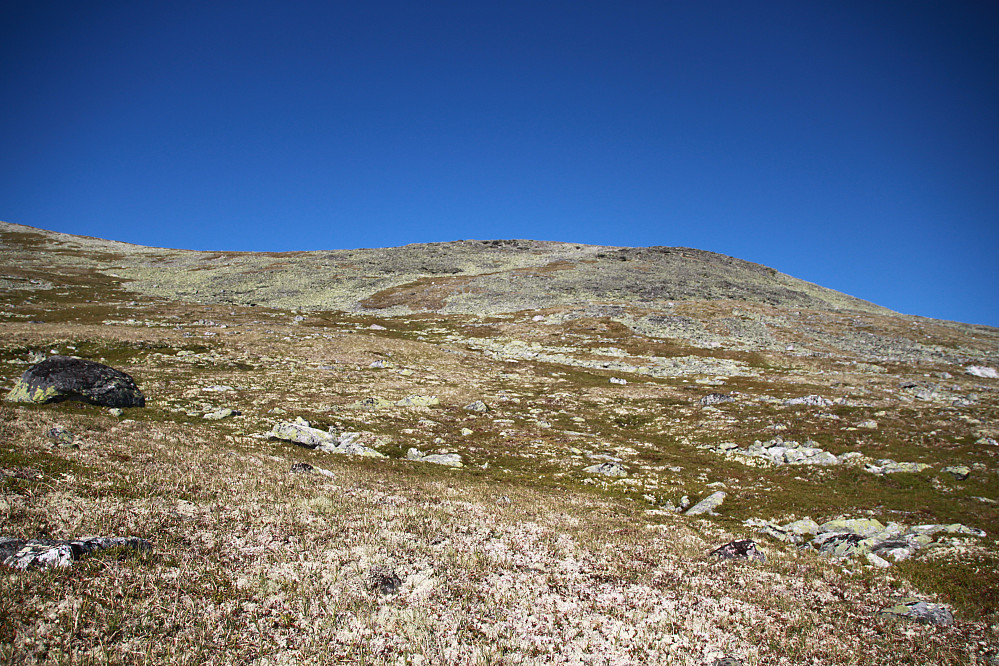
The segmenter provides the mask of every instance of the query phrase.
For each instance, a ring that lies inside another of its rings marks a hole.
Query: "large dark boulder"
[[[108,366],[91,361],[63,356],[53,356],[27,370],[7,396],[8,401],[41,404],[69,400],[77,400],[108,407],[145,407],[145,399],[131,376]]]

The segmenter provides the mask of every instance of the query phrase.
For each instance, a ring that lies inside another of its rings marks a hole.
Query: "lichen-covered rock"
[[[441,404],[437,396],[410,395],[396,402],[394,406],[401,407],[426,407],[435,406]]]
[[[971,468],[961,465],[959,466],[950,466],[942,469],[942,473],[948,474],[954,478],[955,480],[962,481],[966,480],[971,474]]]
[[[299,422],[280,422],[274,425],[271,431],[267,433],[268,437],[298,444],[325,452],[372,457],[384,457],[382,453],[356,442],[361,433],[346,433],[336,434],[311,427],[306,421],[299,419]]]
[[[869,552],[869,542],[861,535],[849,533],[821,533],[813,540],[812,545],[822,554],[836,558],[844,558],[857,556]]]
[[[600,474],[615,477],[622,477],[627,476],[627,471],[621,463],[612,461],[586,467],[583,471],[592,474]]]
[[[806,406],[831,406],[833,402],[821,396],[815,395],[809,395],[807,396],[790,399],[784,401],[784,405],[789,406],[805,405]]]
[[[53,356],[27,370],[7,395],[7,401],[41,404],[69,400],[75,400],[108,407],[145,407],[145,399],[132,377],[125,373],[105,365],[82,359],[60,356]]]
[[[395,404],[394,403],[378,396],[373,396],[356,401],[349,406],[362,409],[379,409],[391,407]]]
[[[482,413],[488,411],[488,407],[482,400],[477,400],[463,407],[464,411],[468,411]]]
[[[407,452],[407,459],[420,462],[425,462],[454,467],[463,467],[462,459],[460,455],[455,453],[433,454],[424,454],[414,447],[410,447]]]
[[[865,465],[865,470],[873,474],[882,475],[896,473],[918,473],[930,468],[930,464],[911,462],[899,462],[889,459],[881,459],[872,464],[869,463]]]
[[[734,398],[730,395],[719,393],[712,393],[700,398],[699,403],[703,406],[710,406],[724,403],[733,402]]]
[[[897,604],[881,610],[878,615],[895,619],[905,619],[917,622],[941,626],[948,626],[953,624],[954,618],[950,610],[942,605],[910,597],[900,600]]]
[[[48,430],[48,436],[54,447],[75,448],[79,448],[75,443],[75,435],[71,432],[60,426],[56,426]]]
[[[691,516],[700,515],[706,513],[714,513],[714,510],[722,504],[727,495],[724,491],[717,491],[699,502],[686,511],[684,515]]]
[[[734,540],[714,550],[709,554],[725,559],[738,559],[763,562],[766,562],[766,556],[762,551],[758,549],[757,544],[752,539],[745,539],[743,540]]]
[[[221,420],[236,415],[240,415],[239,411],[228,408],[222,408],[203,415],[203,419],[208,420]]]
[[[5,537],[0,537],[0,562],[11,568],[25,570],[33,568],[70,567],[74,562],[91,553],[115,547],[122,547],[140,551],[149,551],[151,547],[148,541],[134,537],[105,537],[89,536],[74,540],[27,540]]]
[[[875,519],[864,519],[838,519],[826,522],[819,527],[818,533],[829,533],[846,532],[859,535],[866,538],[879,534],[885,530],[885,526],[879,521]]]

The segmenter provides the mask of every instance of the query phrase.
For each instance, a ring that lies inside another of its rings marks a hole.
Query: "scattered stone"
[[[410,447],[407,452],[407,459],[420,462],[424,462],[437,464],[454,467],[463,467],[462,459],[460,455],[455,453],[433,454],[424,454],[414,447]]]
[[[235,391],[234,387],[226,385],[214,385],[210,386],[204,387],[201,390],[205,392],[228,392]]]
[[[473,434],[475,432],[471,429],[467,428],[462,428],[460,432],[462,437],[463,436],[469,436]]]
[[[766,557],[764,553],[758,549],[757,544],[752,539],[745,539],[743,540],[734,540],[716,549],[710,553],[723,559],[738,559],[754,561],[758,561],[762,563],[766,563]]]
[[[68,567],[74,562],[89,554],[115,547],[122,547],[142,552],[152,550],[148,541],[134,537],[105,537],[89,536],[74,540],[24,540],[0,536],[0,562],[9,567],[21,570],[35,568]]]
[[[999,446],[999,441],[989,437],[983,437],[978,439],[975,443],[978,445]]]
[[[734,399],[731,395],[719,393],[711,393],[699,399],[699,403],[703,406],[710,406],[734,401]]]
[[[145,407],[145,398],[130,375],[105,365],[73,357],[53,356],[27,370],[6,397],[8,401],[41,404],[69,400],[77,400],[108,407]]]
[[[349,406],[362,409],[379,409],[391,407],[395,404],[394,403],[381,397],[373,396],[354,402]]]
[[[901,600],[896,604],[880,611],[878,615],[894,619],[905,619],[917,622],[939,626],[948,626],[953,624],[954,618],[950,610],[946,607],[940,604],[925,601],[917,598],[910,597]]]
[[[45,353],[40,351],[33,351],[29,353],[27,360],[29,364],[34,365],[43,362],[47,357]]]
[[[390,565],[384,564],[371,567],[367,573],[367,583],[370,590],[377,594],[385,595],[395,593],[402,584],[402,580]]]
[[[385,457],[380,452],[357,443],[360,433],[343,433],[339,435],[313,428],[307,422],[299,418],[297,422],[280,422],[274,425],[271,431],[267,433],[268,437],[299,444],[308,448],[316,449],[330,453],[338,453],[371,457]]]
[[[942,469],[942,473],[948,474],[958,481],[964,481],[970,476],[971,470],[969,467],[961,465],[959,466],[950,466]]]
[[[427,407],[439,405],[440,402],[437,396],[411,395],[396,402],[394,406],[401,407]]]
[[[11,468],[0,469],[0,481],[4,478],[13,478],[32,481],[41,479],[42,475],[40,471],[32,468],[19,467],[21,468]]]
[[[899,462],[889,459],[881,459],[872,464],[869,463],[865,465],[865,470],[871,473],[881,475],[896,473],[918,473],[930,468],[932,466],[924,463],[906,462]]]
[[[856,428],[863,429],[878,429],[878,422],[874,420],[866,420],[857,424]]]
[[[367,328],[370,330],[380,331],[387,330],[386,327],[376,324],[372,324]]]
[[[75,448],[80,448],[75,443],[75,435],[71,432],[60,426],[55,426],[46,433],[52,442],[54,447]]]
[[[834,465],[843,464],[861,455],[857,452],[850,452],[837,456],[818,447],[817,443],[809,440],[802,444],[795,441],[784,440],[780,435],[767,442],[756,441],[747,448],[742,448],[731,442],[725,442],[715,445],[705,445],[701,447],[712,450],[717,453],[736,458],[744,464],[757,466],[761,463],[779,466],[787,464],[796,465]]]
[[[712,662],[711,666],[746,666],[744,661],[740,659],[734,657],[726,656],[727,657],[717,658]]]
[[[124,415],[124,410],[117,407],[109,408],[108,412],[111,416],[120,417]]]
[[[463,407],[464,411],[478,412],[480,413],[489,411],[489,408],[482,400],[477,400]]]
[[[302,462],[291,464],[290,473],[301,474],[310,474],[314,473],[333,478],[335,475],[330,471]]]
[[[717,491],[706,498],[702,500],[686,511],[684,515],[689,516],[701,515],[706,513],[710,514],[714,514],[714,510],[719,507],[727,496],[727,493],[723,491]]]
[[[627,380],[620,378],[614,377],[609,378],[609,383],[621,385],[625,385],[627,384]]]
[[[238,410],[234,410],[230,408],[222,408],[213,412],[204,414],[202,419],[209,420],[213,420],[215,421],[224,419],[233,416],[237,416],[242,414]]]
[[[825,398],[817,395],[810,395],[802,397],[785,400],[783,404],[787,406],[803,405],[810,406],[819,406],[826,407],[831,406],[835,403]]]
[[[395,364],[390,361],[381,360],[377,360],[369,365],[368,367],[374,369],[383,369],[394,368]]]
[[[622,477],[627,476],[627,471],[621,463],[612,461],[586,467],[583,471],[592,474],[600,474],[613,477]]]
[[[965,369],[965,373],[969,375],[981,378],[999,379],[999,371],[995,368],[983,366],[970,366]]]

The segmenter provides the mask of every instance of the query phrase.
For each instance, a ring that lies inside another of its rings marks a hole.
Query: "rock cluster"
[[[917,550],[934,545],[936,535],[955,535],[977,537],[985,537],[984,531],[958,524],[944,525],[931,524],[908,527],[899,523],[891,522],[885,525],[876,519],[864,518],[840,518],[820,524],[808,518],[781,525],[758,519],[750,519],[744,524],[778,540],[812,548],[823,555],[835,558],[855,558],[864,557],[871,564],[878,567],[889,567],[892,561],[898,562],[910,558]]]
[[[385,457],[379,452],[356,442],[361,433],[351,432],[337,434],[311,427],[309,422],[299,417],[294,422],[280,422],[274,425],[271,431],[267,433],[268,437],[299,444],[308,448],[320,450],[324,452],[366,456],[371,457]]]
[[[842,464],[862,456],[857,452],[850,452],[837,456],[818,447],[816,443],[810,440],[803,443],[784,439],[779,436],[766,442],[757,440],[747,448],[743,448],[732,442],[725,442],[715,445],[706,445],[702,447],[720,454],[737,458],[747,464],[769,463],[778,466],[787,464],[796,465],[833,465]]]

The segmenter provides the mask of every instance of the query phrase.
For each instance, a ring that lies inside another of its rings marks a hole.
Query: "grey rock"
[[[592,474],[600,474],[615,477],[622,477],[627,476],[627,472],[621,463],[612,461],[586,467],[583,471]]]
[[[72,448],[79,448],[75,443],[75,435],[71,432],[60,426],[56,426],[48,430],[47,435],[55,447]]]
[[[377,594],[385,595],[395,593],[402,584],[402,580],[391,566],[392,565],[382,564],[371,567],[368,571],[366,576],[368,588]]]
[[[308,448],[317,449],[325,452],[372,457],[385,457],[380,452],[355,442],[361,433],[343,433],[339,435],[313,428],[305,421],[300,418],[298,422],[281,422],[274,425],[271,431],[267,433],[268,437],[299,444]]]
[[[120,417],[124,415],[124,410],[117,407],[113,407],[108,410],[108,413],[112,416],[116,417]]]
[[[964,481],[970,476],[971,470],[969,467],[961,465],[962,466],[950,466],[942,469],[942,473],[948,474],[958,481]]]
[[[893,539],[879,542],[873,545],[871,549],[872,553],[887,560],[889,558],[897,562],[904,560],[909,559],[920,546],[917,541],[908,539]]]
[[[707,513],[711,513],[722,504],[727,496],[727,493],[723,491],[716,491],[696,504],[685,512],[685,515],[690,516],[701,515]]]
[[[970,366],[965,369],[965,373],[972,376],[982,378],[999,379],[999,371],[995,368],[983,366]]]
[[[871,473],[881,475],[896,473],[918,473],[930,468],[931,466],[925,463],[905,462],[898,462],[888,459],[881,459],[872,464],[869,463],[865,465],[865,470]]]
[[[711,393],[699,399],[700,404],[704,406],[708,406],[725,403],[732,402],[735,400],[731,395],[719,393]]]
[[[810,406],[829,406],[833,405],[833,402],[821,396],[815,395],[809,395],[807,396],[790,399],[784,401],[784,405],[789,406],[803,405]]]
[[[125,373],[105,365],[91,361],[63,356],[53,356],[27,370],[6,397],[8,401],[40,404],[71,400],[75,400],[108,407],[145,407],[145,399],[132,377]]]
[[[781,527],[782,530],[798,536],[814,535],[820,531],[819,525],[815,521],[810,518],[805,518],[785,525]]]
[[[233,416],[242,414],[239,411],[228,408],[221,408],[213,412],[204,414],[202,419],[209,420],[221,420]]]
[[[745,539],[743,540],[734,540],[714,550],[709,554],[725,559],[738,559],[763,562],[766,562],[766,557],[764,553],[758,549],[757,544],[752,539]]]
[[[395,405],[399,407],[426,407],[435,406],[441,404],[437,396],[410,395],[396,402]]]
[[[424,462],[437,464],[454,467],[463,467],[461,455],[452,453],[444,454],[424,454],[414,447],[411,447],[407,453],[407,459],[420,462]]]
[[[822,554],[836,558],[844,558],[857,556],[869,552],[868,544],[865,538],[861,535],[849,533],[821,533],[812,540],[812,546]]]
[[[122,547],[142,552],[152,550],[148,541],[134,537],[105,537],[89,536],[74,540],[24,540],[0,536],[0,562],[11,568],[25,570],[34,568],[69,567],[76,561],[89,554],[114,547]]]
[[[922,623],[940,626],[948,626],[954,624],[954,618],[950,610],[942,605],[910,597],[901,600],[896,604],[879,611],[878,615],[895,619],[904,619]]]
[[[745,666],[745,662],[743,660],[733,657],[728,656],[716,659],[712,662],[711,666]]]
[[[481,413],[487,412],[489,408],[482,400],[477,400],[463,407],[464,410],[467,411]]]

